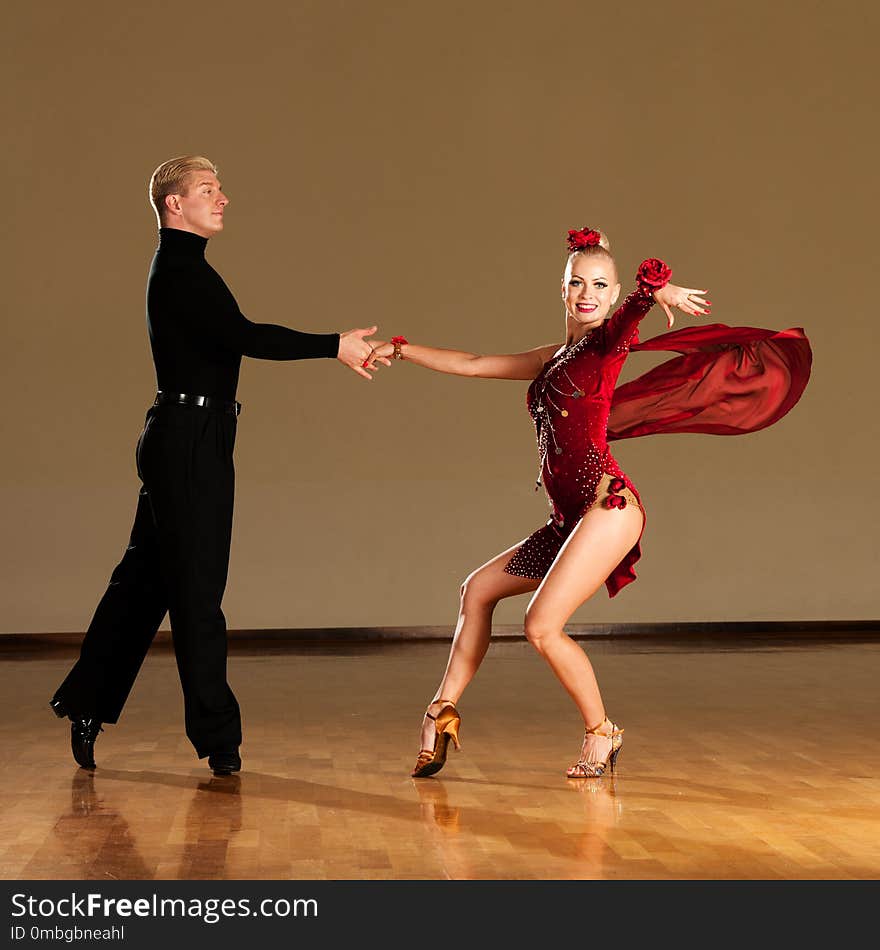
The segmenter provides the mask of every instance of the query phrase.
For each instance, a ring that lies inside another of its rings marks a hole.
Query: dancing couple
[[[83,640],[81,656],[50,702],[57,715],[70,718],[73,756],[83,768],[95,768],[94,745],[103,724],[116,722],[152,639],[167,611],[184,695],[186,735],[217,775],[240,770],[241,727],[238,705],[226,679],[226,627],[221,607],[230,548],[234,476],[232,458],[237,415],[236,389],[241,356],[287,360],[332,356],[362,376],[399,360],[447,374],[530,381],[526,405],[535,425],[539,459],[536,488],[544,487],[552,510],[547,523],[470,574],[462,586],[459,616],[446,669],[423,720],[415,777],[431,776],[444,766],[450,741],[457,747],[461,717],[456,706],[488,650],[494,607],[504,598],[533,592],[525,614],[524,633],[570,695],[584,720],[585,733],[578,761],[566,772],[570,778],[598,777],[614,765],[622,746],[623,728],[608,718],[590,660],[563,630],[572,613],[604,584],[612,597],[634,579],[646,514],[637,490],[611,454],[608,441],[661,432],[746,433],[771,425],[795,404],[809,379],[811,353],[802,330],[773,331],[716,324],[666,333],[640,344],[638,326],[656,302],[672,328],[675,309],[698,318],[712,313],[706,291],[672,284],[670,267],[656,257],[644,261],[636,274],[636,288],[615,311],[622,287],[606,235],[590,227],[570,231],[561,291],[564,309],[563,341],[508,355],[484,355],[420,345],[398,335],[387,342],[375,338],[376,327],[331,334],[311,334],[246,320],[225,284],[203,257],[208,239],[222,229],[226,199],[210,160],[189,156],[165,162],[152,175],[150,197],[160,223],[159,244],[148,278],[147,318],[159,392],[147,415],[136,453],[141,487],[130,542]],[[616,386],[623,364],[632,350],[672,351],[681,354],[629,383]]]

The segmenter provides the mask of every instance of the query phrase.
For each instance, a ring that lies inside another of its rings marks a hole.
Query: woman
[[[616,382],[631,347],[638,343],[637,326],[656,301],[665,310],[669,328],[673,323],[672,307],[697,317],[711,313],[706,291],[672,285],[670,268],[657,258],[644,261],[637,272],[637,289],[612,313],[621,289],[607,237],[594,229],[568,231],[568,256],[561,289],[565,310],[564,343],[542,346],[523,353],[487,356],[410,344],[402,337],[377,343],[365,365],[395,357],[443,373],[488,378],[531,380],[526,402],[535,425],[540,459],[537,487],[543,482],[553,513],[545,526],[474,571],[462,586],[460,611],[446,671],[424,717],[419,755],[412,776],[430,776],[444,767],[449,740],[457,747],[461,717],[455,706],[481,663],[489,646],[493,608],[504,598],[534,591],[525,615],[525,636],[549,665],[575,703],[584,720],[585,732],[579,760],[566,772],[571,779],[599,776],[614,765],[622,746],[622,727],[608,719],[591,662],[563,630],[574,611],[605,584],[611,597],[633,580],[645,518],[638,492],[612,456],[607,443]],[[753,417],[738,427],[729,407],[739,393],[716,394],[725,403],[721,421],[701,402],[714,368],[731,350],[724,337],[734,331],[716,324],[709,336],[705,353],[699,352],[704,341],[685,340],[685,356],[662,366],[622,388],[621,430],[610,437],[666,431],[752,431],[776,419],[793,404],[790,385],[773,397],[776,413],[766,406],[765,386],[752,386],[736,417],[754,415],[756,401],[766,407],[757,425]],[[753,347],[779,335],[767,330],[747,333]],[[793,375],[784,351],[782,376]],[[649,341],[643,347],[682,349]],[[703,389],[694,385],[695,368]],[[720,375],[731,377],[730,365]]]

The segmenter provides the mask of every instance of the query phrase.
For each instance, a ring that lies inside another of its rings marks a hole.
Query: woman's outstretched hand
[[[653,292],[654,299],[663,309],[667,317],[668,329],[674,325],[674,316],[671,308],[675,307],[683,312],[696,316],[711,315],[711,301],[702,299],[708,291],[681,287],[669,283]]]

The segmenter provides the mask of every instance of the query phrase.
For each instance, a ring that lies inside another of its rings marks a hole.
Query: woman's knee
[[[503,596],[497,577],[493,576],[492,572],[484,568],[479,568],[470,574],[461,585],[460,592],[462,607],[474,608],[494,608]]]
[[[549,644],[563,635],[563,629],[559,622],[545,612],[530,606],[526,611],[524,623],[524,632],[527,640],[539,652],[544,652]]]

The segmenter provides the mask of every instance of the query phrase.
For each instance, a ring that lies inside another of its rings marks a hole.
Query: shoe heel
[[[461,749],[458,733],[460,723],[460,719],[449,721],[444,727],[442,731],[450,737],[457,751]]]
[[[624,730],[615,728],[614,732],[612,734],[612,750],[609,758],[610,764],[610,768],[613,773],[617,759],[622,749],[623,740],[622,735]]]

